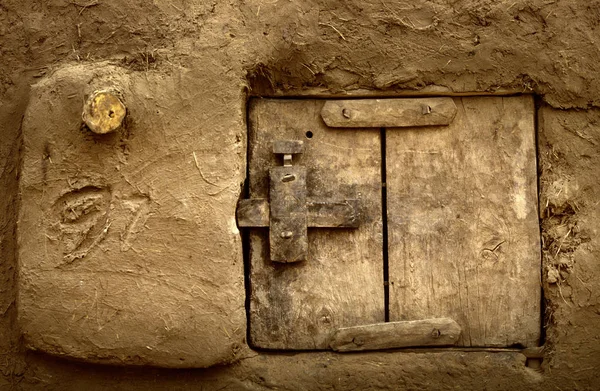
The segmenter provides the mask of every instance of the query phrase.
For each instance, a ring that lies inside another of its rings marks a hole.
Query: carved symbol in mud
[[[59,198],[54,205],[54,210],[59,220],[54,227],[58,229],[60,240],[64,249],[64,261],[68,264],[79,258],[83,258],[87,253],[101,242],[108,232],[110,225],[108,221],[108,213],[111,195],[108,189],[92,186],[87,186],[68,193]]]
[[[73,263],[77,259],[83,258],[106,238],[110,228],[120,231],[120,251],[129,251],[137,235],[145,229],[145,224],[150,212],[150,200],[147,195],[137,194],[126,196],[113,196],[107,187],[87,186],[72,191],[62,196],[53,204],[53,224],[48,238],[59,242],[62,247],[63,259],[61,266]]]
[[[123,200],[122,203],[123,208],[127,210],[131,216],[126,225],[124,231],[121,235],[121,251],[126,251],[130,249],[133,241],[137,234],[143,230],[149,214],[150,199],[146,196],[135,195]]]

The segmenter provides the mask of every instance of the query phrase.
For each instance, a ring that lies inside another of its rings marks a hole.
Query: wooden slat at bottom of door
[[[442,318],[437,319],[391,322],[343,328],[336,331],[332,336],[330,343],[331,350],[342,352],[391,349],[396,348],[428,346],[448,346],[453,345],[458,341],[461,331],[460,327],[453,319]]]

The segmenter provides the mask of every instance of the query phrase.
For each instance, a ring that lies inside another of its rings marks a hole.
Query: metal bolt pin
[[[364,345],[365,342],[363,338],[359,336],[353,338],[353,343],[358,346],[360,346]]]
[[[296,178],[296,176],[292,174],[285,174],[282,179],[282,182],[291,182],[295,180]]]
[[[293,234],[293,232],[289,231],[284,231],[282,232],[281,232],[280,236],[285,239],[289,239],[292,238]]]

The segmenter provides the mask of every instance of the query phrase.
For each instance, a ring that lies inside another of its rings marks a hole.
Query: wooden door
[[[381,142],[379,129],[360,130],[327,128],[320,115],[324,100],[288,100],[254,99],[249,108],[249,198],[269,198],[269,169],[281,165],[281,160],[273,154],[272,145],[276,140],[304,140],[305,150],[303,154],[293,158],[293,164],[306,167],[307,199],[328,200],[359,199],[362,218],[358,229],[308,228],[308,256],[306,261],[290,263],[272,262],[269,255],[269,228],[250,229],[250,312],[249,321],[251,345],[261,348],[278,349],[327,349],[331,333],[341,327],[384,322],[382,214],[381,197]]]
[[[361,325],[375,347],[454,343],[469,347],[525,347],[538,345],[540,334],[540,251],[538,217],[534,106],[532,96],[512,97],[473,97],[439,100],[407,100],[333,101],[325,110],[323,100],[258,99],[251,101],[249,115],[249,198],[268,201],[269,195],[269,171],[283,163],[272,151],[275,140],[305,141],[305,153],[294,158],[294,164],[306,168],[306,198],[315,201],[358,199],[362,218],[357,229],[309,228],[306,260],[292,263],[273,262],[269,246],[269,228],[252,228],[249,235],[250,343],[259,348],[292,350],[327,349],[336,330]],[[463,330],[458,339],[441,340],[427,327],[450,322]],[[391,322],[418,321],[381,327],[387,310]],[[387,258],[383,253],[384,233],[383,221],[387,222]],[[417,324],[422,332],[412,345],[410,336]],[[381,129],[377,128],[388,121],[403,127]],[[389,284],[388,307],[383,285]],[[344,330],[351,336],[364,331]],[[330,127],[323,122],[321,116],[326,116]],[[366,348],[350,344],[350,349]],[[384,269],[389,277],[384,282]]]
[[[533,98],[529,96],[514,97],[482,97],[454,98],[459,112],[448,127],[429,127],[386,130],[387,215],[389,239],[389,316],[391,321],[447,317],[454,319],[462,328],[462,337],[457,344],[465,346],[537,346],[540,334],[540,250],[537,205],[536,157]]]

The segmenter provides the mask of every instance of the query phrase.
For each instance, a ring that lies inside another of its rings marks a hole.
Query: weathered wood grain
[[[331,227],[338,227],[355,228],[359,227],[362,220],[362,215],[360,212],[360,200],[352,199],[340,201],[327,201],[307,200],[308,216],[308,227],[320,227],[324,228]]]
[[[362,128],[426,126],[447,125],[451,123],[456,114],[457,109],[452,98],[401,98],[399,99],[367,99],[345,100],[330,100],[325,103],[321,112],[321,116],[326,124],[331,127]]]
[[[453,319],[441,318],[439,319],[432,319],[392,322],[364,325],[338,329],[332,336],[330,343],[331,349],[342,352],[387,349],[423,346],[444,346],[453,345],[457,342],[461,332],[460,326]]]
[[[251,101],[249,109],[249,166],[250,198],[268,198],[268,174],[270,167],[281,166],[281,159],[272,153],[272,140],[305,140],[304,153],[293,158],[293,165],[307,167],[307,200],[336,201],[347,199],[359,199],[363,218],[358,229],[341,229],[313,228],[308,230],[309,247],[307,261],[290,264],[279,264],[269,261],[268,229],[250,229],[250,344],[256,347],[275,349],[328,349],[331,332],[339,328],[384,321],[382,234],[381,191],[381,151],[379,130],[362,130],[358,132],[328,128],[321,121],[320,112],[324,102],[316,100],[280,100],[259,99]],[[312,132],[312,139],[306,136],[307,131]]]
[[[299,154],[303,153],[304,149],[304,142],[301,140],[273,140],[273,153],[278,154]]]
[[[404,320],[444,317],[456,319],[463,331],[459,346],[533,346],[538,343],[540,334],[540,251],[537,200],[536,158],[533,99],[529,96],[507,98],[497,97],[455,98],[459,112],[450,126],[387,131],[387,195],[389,240],[390,320]]]
[[[256,198],[258,199],[243,199],[238,202],[236,213],[237,223],[238,227],[244,228],[247,227],[269,227],[270,216],[269,201],[268,199]]]

